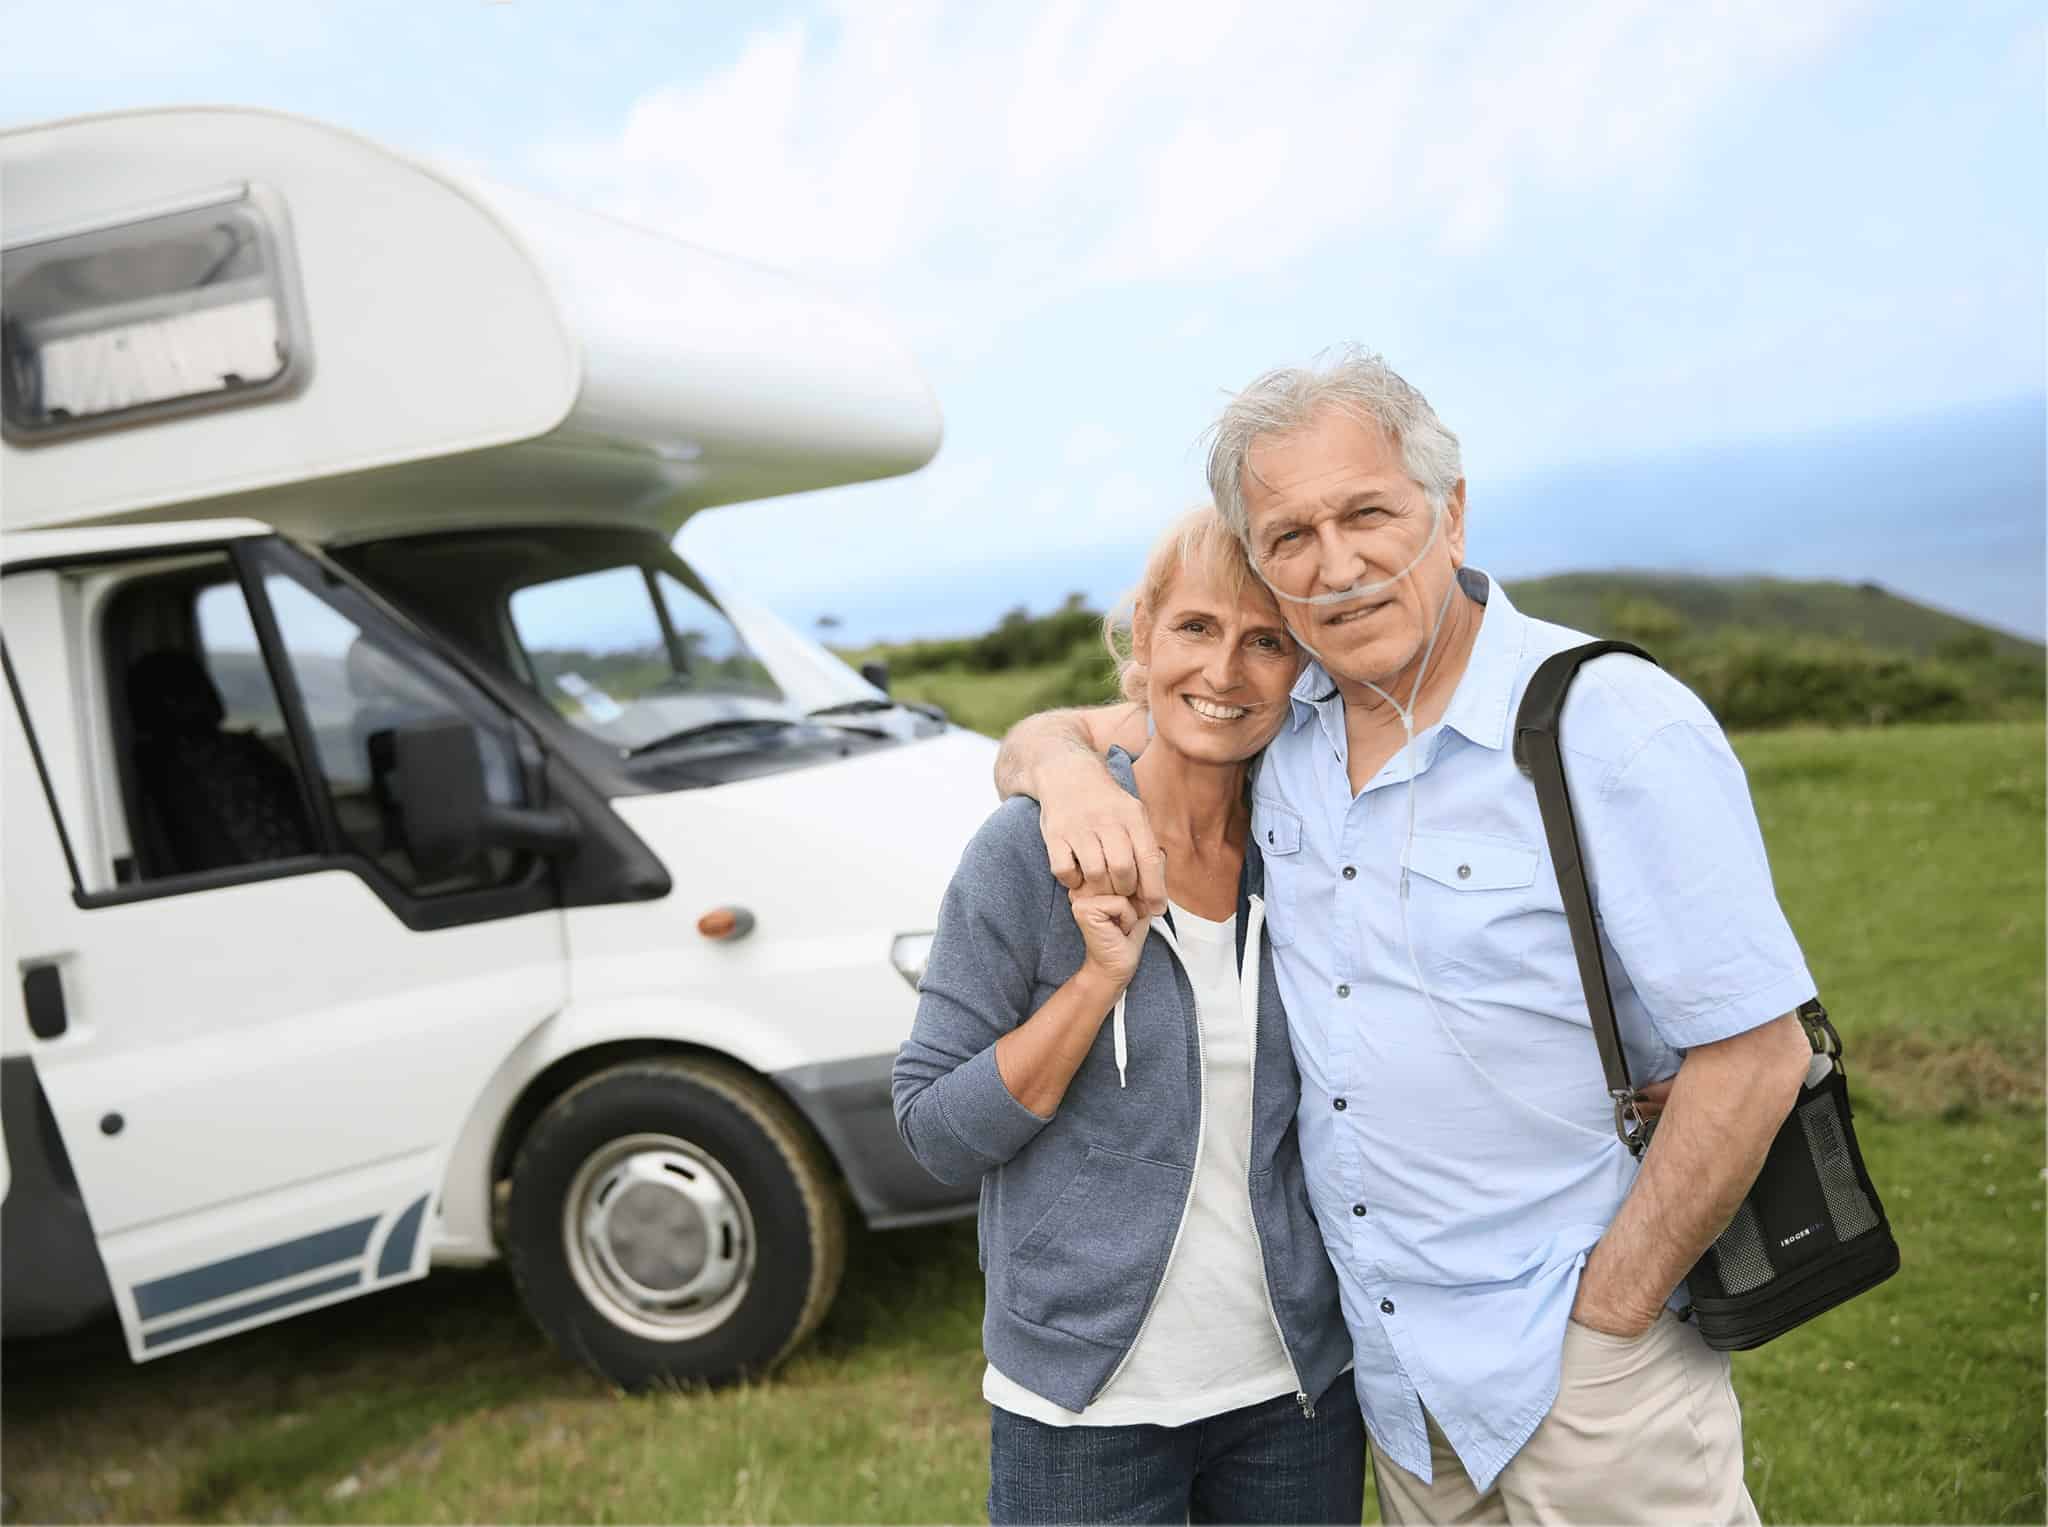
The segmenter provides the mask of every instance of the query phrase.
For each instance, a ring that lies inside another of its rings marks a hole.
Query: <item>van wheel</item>
[[[768,1369],[817,1328],[837,1291],[846,1255],[844,1214],[829,1169],[784,1102],[763,1082],[730,1066],[707,1060],[678,1058],[627,1063],[588,1078],[551,1104],[528,1131],[513,1164],[505,1246],[509,1267],[531,1314],[560,1349],[630,1392],[658,1384],[722,1382]]]

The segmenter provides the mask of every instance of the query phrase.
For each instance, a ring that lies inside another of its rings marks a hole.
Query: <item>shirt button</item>
[[[1361,1204],[1353,1204],[1351,1211],[1355,1217],[1364,1217],[1367,1213],[1366,1207]]]
[[[1348,984],[1341,984],[1336,987],[1336,995],[1340,998],[1346,998],[1350,995],[1351,989]]]
[[[1345,1098],[1340,1097],[1333,1100],[1333,1108],[1337,1111],[1344,1111],[1347,1107],[1347,1102]]]
[[[1342,868],[1342,875],[1344,879],[1349,880],[1355,879],[1357,872],[1355,866],[1347,865]]]
[[[1462,864],[1457,867],[1457,876],[1462,880],[1470,878],[1472,872],[1469,864]]]
[[[1391,1315],[1395,1313],[1395,1306],[1392,1300],[1383,1298],[1379,1306],[1382,1313],[1387,1315]]]

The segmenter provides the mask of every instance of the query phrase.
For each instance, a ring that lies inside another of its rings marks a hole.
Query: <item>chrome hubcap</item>
[[[672,1135],[644,1134],[613,1140],[592,1154],[578,1171],[564,1203],[563,1233],[572,1275],[589,1301],[617,1326],[653,1340],[683,1341],[705,1334],[726,1320],[750,1287],[755,1261],[754,1227],[746,1199],[723,1167],[698,1147]]]

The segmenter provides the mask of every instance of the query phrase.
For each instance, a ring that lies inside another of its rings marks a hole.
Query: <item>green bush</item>
[[[1799,724],[1870,725],[1980,718],[1995,711],[1962,670],[1938,660],[1879,650],[1855,641],[1723,632],[1708,640],[1679,644],[1661,656],[1669,669],[1699,695],[1726,728],[1760,729]]]
[[[1094,705],[1121,698],[1116,686],[1114,666],[1105,648],[1098,642],[1074,646],[1055,677],[1034,695],[1034,710]]]
[[[1668,605],[1646,596],[1612,597],[1606,603],[1604,629],[1616,636],[1653,650],[1661,645],[1669,645],[1680,637],[1684,628],[1683,617]]]
[[[1081,596],[1072,594],[1058,612],[1035,618],[1021,605],[1007,613],[998,626],[975,643],[975,658],[985,671],[999,671],[1014,667],[1031,667],[1061,660],[1078,646],[1099,642],[1101,615],[1087,608]]]
[[[1056,612],[1034,617],[1025,606],[1015,607],[1002,616],[995,628],[979,636],[908,643],[887,648],[885,654],[892,676],[906,676],[952,670],[980,673],[998,673],[1062,662],[1078,648],[1088,646],[1100,651],[1101,614],[1088,608],[1082,595],[1072,593]]]

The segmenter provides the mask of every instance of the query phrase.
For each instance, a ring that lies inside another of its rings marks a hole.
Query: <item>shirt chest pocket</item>
[[[1276,948],[1292,944],[1298,935],[1301,892],[1299,884],[1305,872],[1302,821],[1297,813],[1263,796],[1254,796],[1252,820],[1253,839],[1262,857],[1264,870],[1265,930]]]
[[[1488,978],[1505,978],[1524,971],[1546,934],[1550,914],[1536,884],[1540,855],[1534,844],[1488,835],[1416,832],[1410,851],[1410,929],[1420,953],[1431,970],[1463,969]]]

